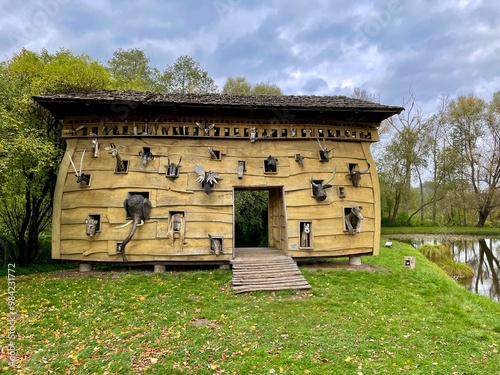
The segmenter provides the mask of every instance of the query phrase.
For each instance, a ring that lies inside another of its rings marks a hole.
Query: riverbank
[[[486,236],[490,238],[500,238],[500,228],[458,227],[382,227],[381,232],[382,236],[395,235],[408,235],[421,234],[441,236],[447,235],[460,236]]]

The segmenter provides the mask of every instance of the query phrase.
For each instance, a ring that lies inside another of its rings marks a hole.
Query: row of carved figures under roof
[[[245,137],[254,142],[260,139],[295,138],[316,138],[353,139],[372,140],[371,132],[359,130],[339,129],[326,129],[311,127],[302,127],[299,129],[294,125],[289,125],[289,130],[280,124],[280,129],[251,126],[245,127],[242,135],[238,127],[225,127],[222,131],[220,125],[195,122],[196,127],[187,125],[173,124],[146,123],[140,124],[134,122],[130,124],[125,121],[125,124],[115,125],[90,126],[90,133],[87,125],[81,125],[64,132],[68,132],[75,136],[81,135],[86,136],[112,136],[123,135],[140,137],[145,136],[206,136]],[[230,129],[233,129],[233,136],[230,135]]]

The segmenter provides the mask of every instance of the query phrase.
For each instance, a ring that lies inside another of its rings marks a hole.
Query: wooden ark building
[[[227,262],[233,259],[235,248],[234,197],[237,190],[264,190],[269,192],[268,229],[269,247],[295,258],[377,255],[379,250],[380,220],[379,184],[369,145],[378,140],[378,128],[382,120],[400,112],[403,108],[338,96],[230,96],[217,94],[189,95],[136,92],[100,91],[82,93],[39,96],[33,99],[63,121],[62,137],[67,142],[67,151],[61,163],[54,200],[52,258],[88,262],[122,262],[122,242],[127,242],[125,251],[128,261],[157,263],[182,262]],[[363,220],[354,221],[352,230],[347,225],[353,207],[362,207]],[[121,227],[129,219],[128,215],[142,222],[129,242],[127,238],[133,226]],[[137,198],[144,212],[134,213],[135,208],[124,209],[124,200],[130,205]]]

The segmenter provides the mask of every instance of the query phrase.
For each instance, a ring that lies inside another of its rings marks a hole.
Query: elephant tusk
[[[142,220],[141,219],[140,223],[137,224],[137,226],[141,226],[144,225],[144,221]]]
[[[115,227],[116,229],[120,229],[132,224],[133,222],[133,220],[130,220],[130,221],[122,225]]]

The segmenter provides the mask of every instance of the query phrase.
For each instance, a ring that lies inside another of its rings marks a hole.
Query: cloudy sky
[[[36,51],[45,48],[53,53],[61,48],[69,49],[76,54],[85,53],[102,62],[107,61],[117,49],[139,48],[144,50],[154,66],[162,70],[182,55],[190,55],[222,87],[227,77],[245,76],[250,83],[267,82],[278,84],[285,94],[352,95],[354,87],[364,88],[385,104],[401,105],[411,92],[426,115],[436,110],[441,95],[448,95],[452,98],[470,93],[489,101],[493,93],[500,90],[500,6],[497,0],[362,0],[352,1],[330,0],[129,0],[0,0],[0,60],[6,60],[23,47]]]

